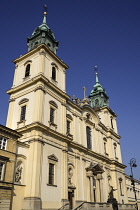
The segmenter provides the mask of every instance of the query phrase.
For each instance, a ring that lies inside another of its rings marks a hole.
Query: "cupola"
[[[97,70],[97,66],[95,66],[95,69],[96,73],[95,72],[96,78],[96,83],[93,88],[93,89],[90,94],[89,97],[91,100],[91,107],[93,108],[97,108],[105,106],[109,106],[109,102],[108,100],[109,98],[106,93],[105,89],[103,89],[103,88],[99,82]]]
[[[56,40],[54,35],[51,29],[48,27],[47,22],[47,13],[45,8],[43,20],[42,24],[35,29],[32,34],[32,36],[27,38],[28,51],[30,51],[36,47],[41,44],[43,44],[47,45],[50,49],[52,51],[56,54],[56,52],[58,48],[58,43],[60,43]]]

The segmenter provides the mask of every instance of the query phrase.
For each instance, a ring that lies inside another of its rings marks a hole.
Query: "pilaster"
[[[35,92],[34,96],[35,94],[34,99],[34,110],[33,114],[34,113],[33,117],[33,121],[38,121],[42,123],[43,123],[44,106],[44,94],[46,93],[44,87],[44,85],[40,82],[39,81],[35,90],[33,91]]]
[[[62,161],[63,159],[62,168],[62,177],[61,175],[62,179],[62,189],[61,191],[62,195],[62,199],[64,200],[68,200],[68,164],[67,166],[68,162],[67,151],[65,148],[62,152]]]
[[[12,118],[13,120],[14,109],[13,111],[14,107],[15,99],[11,98],[9,101],[9,107],[8,111],[9,109],[8,113],[6,125],[7,127],[12,128]]]
[[[44,48],[40,49],[39,55],[40,53],[39,66],[39,73],[43,73],[44,75],[45,69],[45,57],[46,53],[44,49],[42,49]]]
[[[42,168],[42,158],[43,148],[43,144],[41,141],[33,140],[30,142],[30,146],[28,156],[27,171],[28,171],[26,179],[27,179],[24,201],[24,208],[22,209],[30,209],[37,210],[41,209],[41,186]]]

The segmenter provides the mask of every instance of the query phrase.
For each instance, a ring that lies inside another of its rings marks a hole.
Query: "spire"
[[[97,64],[94,68],[94,71],[96,71],[95,76],[96,74],[96,82],[93,88],[93,89],[90,94],[89,97],[91,100],[91,104],[92,108],[102,107],[104,106],[108,106],[109,102],[108,101],[109,97],[106,94],[105,88],[104,90],[103,88],[99,82],[98,74],[97,70],[98,72],[98,68]]]
[[[48,25],[47,24],[47,17],[46,19],[47,13],[47,5],[44,5],[44,16],[42,24]]]
[[[96,71],[95,75],[96,73],[96,84],[99,83],[98,77],[98,73]]]
[[[44,16],[42,24],[48,25],[46,23],[46,18],[47,14],[48,13],[44,12]]]
[[[96,73],[96,84],[99,83],[98,76],[98,71],[97,73],[98,69],[98,66],[96,66],[98,65],[94,66],[94,71],[96,71],[95,75]]]
[[[28,46],[28,51],[32,50],[33,49],[37,46],[41,44],[46,44],[52,52],[53,51],[56,55],[56,52],[58,48],[58,43],[60,42],[56,41],[56,40],[54,35],[51,29],[48,27],[47,22],[47,7],[48,6],[44,5],[44,9],[43,20],[42,24],[35,29],[32,34],[32,36],[27,38]]]

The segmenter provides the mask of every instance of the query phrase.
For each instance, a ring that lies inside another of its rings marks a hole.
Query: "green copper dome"
[[[93,89],[90,94],[89,97],[91,100],[91,107],[94,108],[106,106],[110,105],[109,104],[108,98],[109,100],[109,98],[106,94],[105,88],[104,90],[103,88],[99,82],[98,77],[98,73],[96,73],[96,83],[93,88]]]
[[[48,26],[46,22],[46,17],[47,13],[45,12],[44,11],[44,16],[42,24],[35,29],[32,34],[32,36],[27,38],[28,51],[32,50],[33,49],[37,46],[41,44],[46,44],[50,49],[52,51],[56,54],[56,52],[58,48],[58,43],[60,42],[56,41],[56,40],[54,35],[52,31]]]

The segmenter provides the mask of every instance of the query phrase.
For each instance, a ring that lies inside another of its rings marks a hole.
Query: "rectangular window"
[[[111,116],[110,120],[111,118],[111,128],[114,129],[113,124],[113,118]]]
[[[123,195],[123,185],[122,180],[123,182],[122,178],[119,179],[120,191],[120,195]]]
[[[70,134],[70,121],[67,120],[67,134]]]
[[[7,139],[3,137],[0,137],[0,149],[1,149],[5,150],[6,148],[7,143]]]
[[[87,147],[88,149],[92,149],[91,140],[91,128],[87,126],[86,128],[87,142]]]
[[[50,111],[50,122],[53,123],[54,123],[54,113],[55,111],[51,106]]]
[[[118,147],[114,146],[114,152],[116,160],[117,158],[117,150],[116,152],[117,148]]]
[[[106,155],[107,154],[106,149],[106,142],[104,142],[104,154]]]
[[[2,181],[4,179],[4,175],[5,163],[0,161],[0,180]]]
[[[22,106],[21,109],[20,121],[21,121],[25,120],[26,110],[26,105],[24,106]]]
[[[50,163],[49,164],[49,184],[54,185],[54,164]]]

